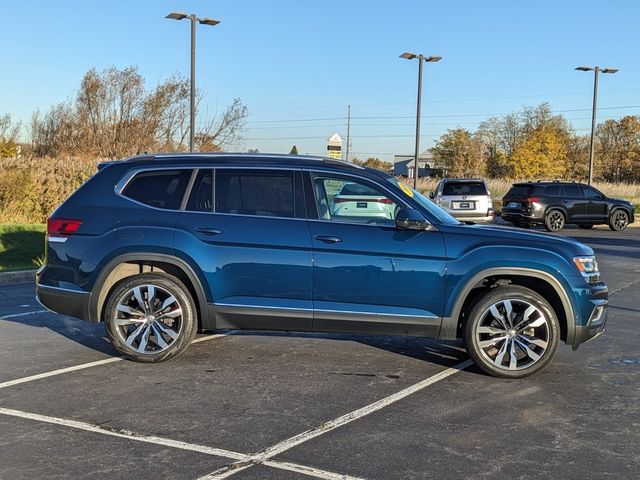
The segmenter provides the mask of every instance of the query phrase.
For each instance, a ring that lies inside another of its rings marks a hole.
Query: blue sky
[[[335,132],[345,135],[347,104],[352,104],[352,152],[361,159],[374,155],[390,161],[394,153],[413,152],[417,63],[397,57],[405,50],[444,57],[439,63],[424,65],[422,145],[426,148],[445,130],[459,126],[472,130],[491,114],[504,114],[546,101],[568,118],[580,134],[589,132],[593,75],[572,70],[579,64],[619,67],[619,73],[600,77],[599,120],[640,113],[640,70],[637,25],[640,1],[438,1],[399,0],[287,1],[227,0],[209,1],[163,0],[127,1],[54,1],[3,0],[0,33],[3,66],[0,76],[0,111],[27,123],[32,112],[70,98],[87,69],[137,65],[150,86],[176,73],[189,74],[189,23],[163,19],[172,10],[221,19],[218,27],[198,27],[198,86],[206,91],[205,110],[212,116],[238,96],[247,104],[250,114],[241,149],[256,148],[263,152],[288,152],[294,143],[301,153],[325,154],[327,138]]]

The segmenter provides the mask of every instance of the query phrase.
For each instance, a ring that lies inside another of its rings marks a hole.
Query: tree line
[[[493,117],[481,123],[476,131],[459,128],[449,130],[438,139],[433,149],[435,165],[446,169],[448,177],[474,177],[536,179],[585,179],[588,175],[590,136],[577,134],[568,121],[561,114],[553,114],[549,104],[544,103],[536,107],[526,107],[521,111],[501,118]],[[598,125],[595,134],[595,144],[594,179],[612,182],[640,182],[640,116],[632,115],[617,120],[608,119]]]
[[[188,149],[190,98],[190,84],[188,79],[178,75],[172,77],[151,88],[147,88],[143,77],[134,65],[120,70],[112,66],[102,71],[91,69],[83,77],[77,90],[70,100],[55,105],[43,112],[35,111],[27,128],[30,141],[25,147],[29,150],[28,154],[37,157],[82,156],[91,158],[116,159],[146,151],[183,151]],[[196,128],[194,149],[198,150],[213,151],[237,147],[248,113],[247,107],[236,98],[221,114],[210,117],[200,112]],[[11,121],[9,114],[0,117],[0,158],[16,157],[19,147],[19,134],[23,125]],[[200,106],[205,94],[201,90],[196,93],[196,109]]]

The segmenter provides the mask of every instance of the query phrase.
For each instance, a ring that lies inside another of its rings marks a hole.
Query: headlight
[[[600,281],[598,265],[595,256],[580,256],[573,258],[573,262],[582,275],[590,283],[596,283]]]

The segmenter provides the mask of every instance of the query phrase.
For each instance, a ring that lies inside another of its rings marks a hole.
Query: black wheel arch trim
[[[181,269],[187,276],[193,286],[197,297],[193,300],[198,303],[200,314],[200,321],[203,328],[209,328],[209,313],[206,295],[203,289],[201,280],[192,267],[184,260],[173,255],[157,253],[133,252],[118,255],[110,260],[102,269],[95,282],[92,290],[89,302],[89,320],[96,323],[100,321],[100,313],[98,310],[98,302],[101,291],[106,280],[112,271],[119,265],[123,263],[139,261],[144,262],[157,262],[170,264]]]
[[[566,290],[559,280],[552,275],[542,270],[520,267],[496,267],[482,270],[470,278],[465,284],[458,294],[450,315],[447,317],[443,317],[439,338],[444,339],[457,339],[457,334],[458,320],[460,316],[464,302],[471,291],[481,280],[493,276],[515,275],[535,278],[547,281],[557,293],[562,303],[566,320],[567,335],[566,342],[568,345],[572,345],[575,337],[575,331],[574,310],[569,296]]]

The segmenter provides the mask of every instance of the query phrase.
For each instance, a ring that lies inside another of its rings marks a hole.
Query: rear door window
[[[472,195],[488,195],[487,190],[484,182],[446,182],[443,188],[443,195],[447,196],[450,195],[463,195],[467,196]]]
[[[577,185],[564,185],[563,188],[564,192],[564,196],[568,198],[582,198],[581,188]]]
[[[208,212],[213,211],[213,171],[210,169],[200,169],[194,183],[185,209],[189,211]]]
[[[122,195],[129,198],[150,206],[163,209],[178,210],[180,207],[188,183],[192,173],[192,169],[175,169],[171,170],[151,170],[138,173],[129,181],[122,191]]]
[[[544,195],[546,196],[550,196],[555,197],[561,196],[561,187],[558,185],[553,185],[545,187],[544,191]]]
[[[295,217],[296,207],[294,180],[294,172],[283,170],[217,169],[215,173],[215,213],[222,213],[274,217]]]

